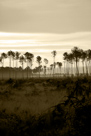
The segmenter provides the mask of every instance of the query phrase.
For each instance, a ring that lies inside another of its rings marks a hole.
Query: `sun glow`
[[[61,53],[65,53],[63,52],[70,50],[75,46],[79,46],[77,47],[84,49],[89,49],[91,44],[91,32],[85,32],[71,33],[67,34],[45,33],[12,33],[0,32],[0,52],[4,50],[4,51],[13,50],[17,51],[18,50],[22,52],[27,51],[38,53],[40,52],[40,56],[42,52],[43,53],[48,53],[52,51],[53,50],[55,50]]]

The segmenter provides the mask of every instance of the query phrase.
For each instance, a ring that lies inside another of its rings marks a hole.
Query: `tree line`
[[[85,50],[81,49],[77,47],[74,47],[71,51],[70,53],[65,52],[63,55],[64,59],[63,57],[64,61],[65,67],[65,73],[69,75],[70,68],[71,70],[71,74],[75,73],[73,74],[78,75],[80,74],[80,70],[82,64],[82,71],[81,69],[82,72],[81,73],[84,75],[91,75],[91,49]]]
[[[4,68],[4,62],[7,57],[9,60],[9,77],[11,77],[11,71],[10,73],[11,65],[12,61],[13,63],[13,68],[18,68],[18,63],[19,61],[22,67],[22,72],[24,69],[24,65],[26,62],[27,66],[26,65],[27,73],[27,79],[29,76],[29,69],[31,69],[31,76],[33,76],[33,72],[36,71],[40,72],[39,73],[39,77],[40,77],[40,73],[41,69],[41,67],[43,71],[45,76],[46,76],[46,71],[50,71],[50,75],[52,72],[53,78],[55,74],[55,70],[56,66],[58,66],[60,73],[61,74],[62,74],[61,70],[63,65],[64,69],[63,74],[66,75],[70,75],[68,74],[75,75],[73,74],[78,75],[81,73],[79,71],[80,67],[80,63],[82,63],[82,67],[83,75],[91,75],[91,50],[89,49],[84,51],[84,50],[77,47],[74,47],[74,48],[70,50],[72,51],[70,53],[64,52],[63,57],[64,62],[63,63],[61,62],[57,62],[56,63],[55,58],[57,54],[57,51],[55,50],[51,52],[51,53],[53,57],[53,64],[50,64],[50,67],[47,67],[47,65],[49,61],[47,58],[43,58],[45,59],[43,60],[45,64],[44,66],[41,65],[42,61],[42,57],[41,56],[37,56],[36,59],[37,64],[38,62],[38,67],[32,68],[34,60],[34,55],[32,53],[28,52],[27,52],[22,55],[20,52],[16,51],[17,52],[11,51],[11,50],[6,53],[1,53],[0,60],[1,65],[3,65],[0,67]],[[16,78],[17,76],[17,71],[16,73]],[[23,76],[23,71],[22,73],[22,78]],[[3,74],[2,72],[2,76],[3,78]]]
[[[43,71],[45,76],[46,76],[47,66],[48,62],[49,62],[47,58],[44,58],[45,65],[43,66],[41,65],[42,61],[42,57],[41,56],[37,56],[36,59],[37,64],[38,62],[38,67],[33,68],[35,69],[32,68],[34,60],[34,55],[32,53],[28,52],[27,52],[23,54],[21,54],[21,53],[17,51],[15,52],[11,50],[6,53],[5,52],[1,53],[0,60],[1,67],[3,70],[5,66],[4,62],[5,64],[5,59],[7,59],[8,57],[9,61],[9,78],[11,78],[11,73],[12,65],[11,65],[13,62],[13,70],[14,68],[18,69],[18,62],[20,62],[22,69],[22,70],[23,71],[24,71],[24,66],[25,62],[27,66],[26,65],[27,73],[26,72],[27,76],[28,79],[29,75],[30,69],[31,71],[31,76],[33,76],[33,72],[39,72],[39,76],[40,78],[40,73],[41,69]],[[56,55],[56,51],[53,51],[54,52],[52,52],[54,59]],[[53,68],[53,64],[52,64],[48,70],[52,70]],[[22,71],[22,73],[22,77],[24,77],[23,72]],[[17,71],[15,74],[17,78]],[[2,73],[2,79],[3,77],[3,71]],[[55,70],[55,65],[54,68]],[[55,62],[55,59],[54,60]]]

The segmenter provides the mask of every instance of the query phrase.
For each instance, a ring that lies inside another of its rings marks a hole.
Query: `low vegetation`
[[[0,135],[7,136],[13,135],[14,136],[68,136],[90,136],[91,134],[91,77],[77,77],[71,78],[69,77],[61,78],[60,77],[55,79],[55,78],[51,79],[47,78],[33,78],[25,80],[26,79],[22,79],[14,80],[16,79],[2,80],[0,82]]]

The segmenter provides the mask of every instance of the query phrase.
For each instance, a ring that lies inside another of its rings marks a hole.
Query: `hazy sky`
[[[17,50],[23,53],[24,52],[29,51],[35,55],[35,56],[39,55],[43,57],[44,58],[49,58],[51,64],[52,60],[51,51],[56,50],[57,51],[57,55],[56,60],[58,61],[62,61],[62,54],[66,51],[70,52],[71,49],[75,46],[77,46],[83,49],[87,49],[91,48],[91,0],[0,0],[0,52],[4,51],[6,52],[11,49],[12,50]]]

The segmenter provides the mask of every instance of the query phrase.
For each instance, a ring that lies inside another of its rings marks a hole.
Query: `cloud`
[[[0,0],[0,29],[1,31],[14,32],[32,32],[37,33],[35,32],[48,33],[67,33],[79,31],[87,31],[91,30],[91,20],[90,16],[91,10],[91,2],[88,0],[46,0],[23,0]]]
[[[25,51],[25,50],[28,51],[31,47],[31,50],[39,49],[43,51],[40,52],[44,52],[46,50],[55,50],[53,49],[61,50],[65,50],[70,49],[74,46],[76,46],[80,47],[84,49],[90,48],[91,42],[91,32],[77,32],[79,33],[62,34],[43,33],[22,33],[24,34],[20,33],[0,33],[0,49],[8,49],[6,50],[12,49],[21,50],[21,49]]]

